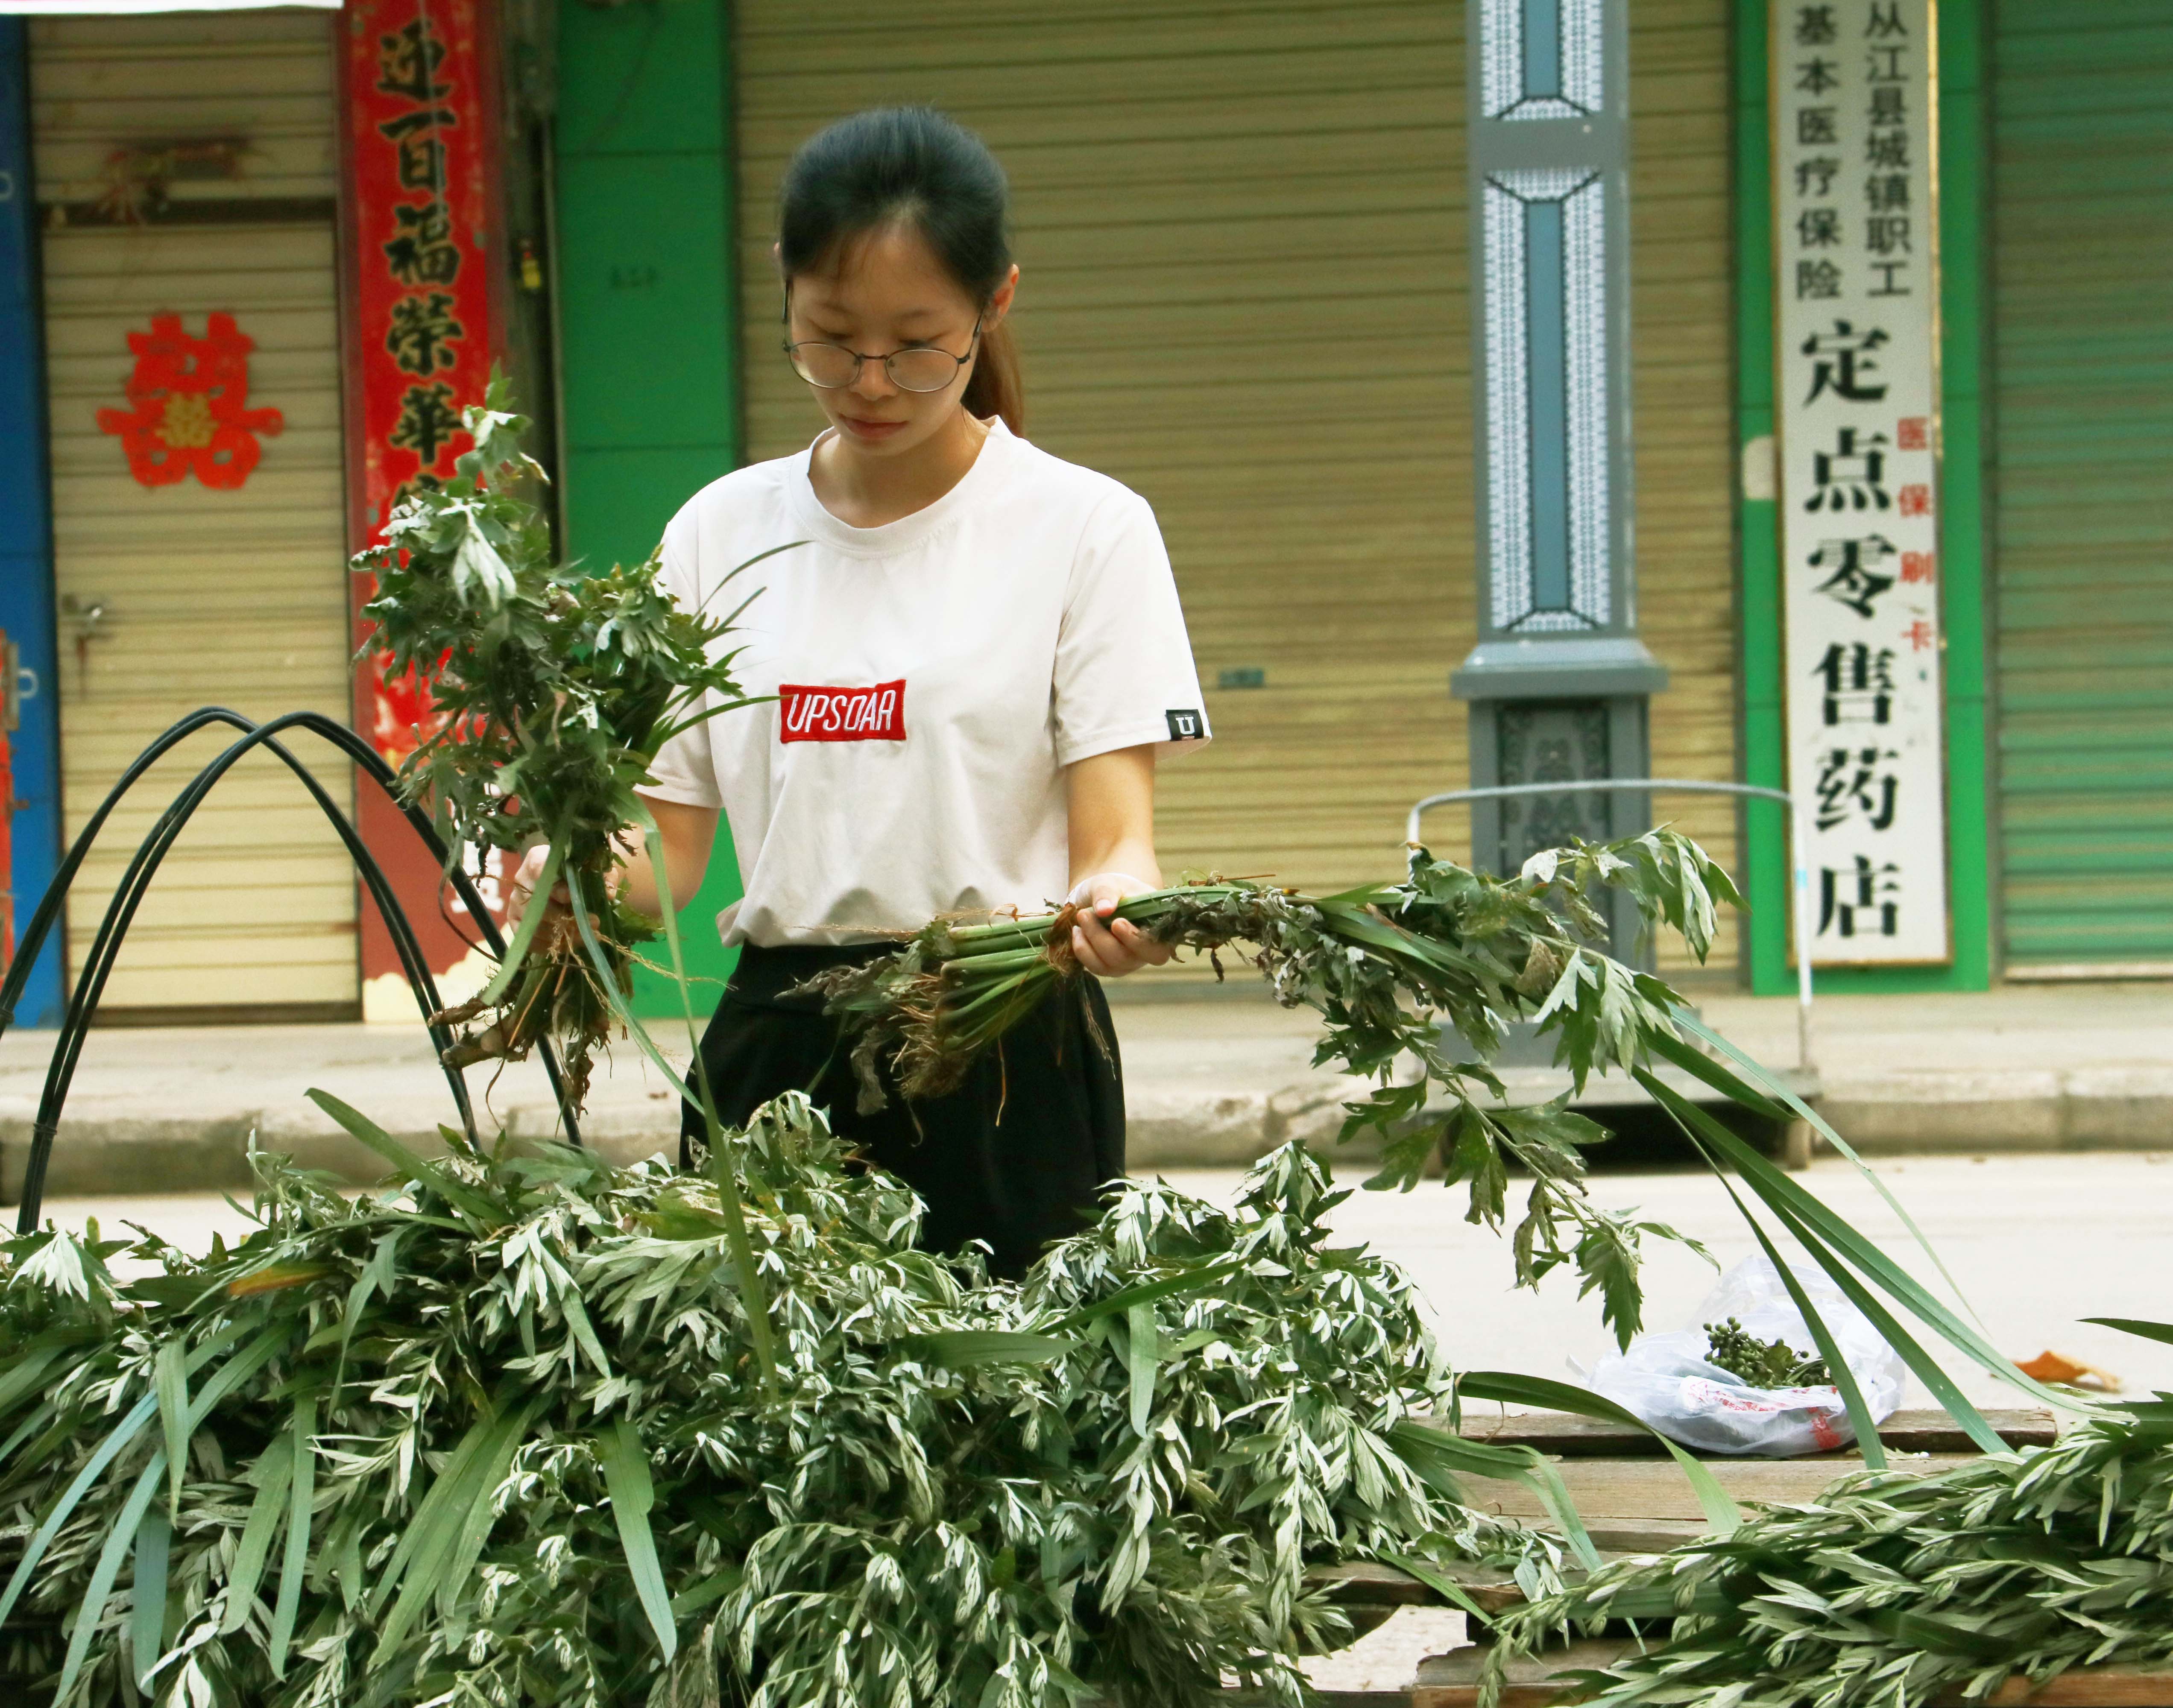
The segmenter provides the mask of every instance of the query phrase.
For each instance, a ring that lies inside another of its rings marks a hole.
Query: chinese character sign
[[[1774,0],[1771,35],[1778,428],[1788,784],[1809,832],[1816,964],[1928,963],[1949,959],[1937,478],[1938,359],[1934,178],[1934,43],[1930,0]]]
[[[375,542],[394,506],[415,485],[446,480],[467,440],[459,428],[459,408],[483,400],[491,364],[487,111],[476,0],[355,0],[347,8],[347,105],[352,197],[360,458],[359,547]],[[396,764],[414,744],[412,729],[393,726],[398,696],[380,692],[362,728],[387,759]]]
[[[357,550],[377,542],[395,506],[416,487],[447,481],[470,439],[460,427],[460,408],[483,400],[493,354],[492,222],[496,181],[492,137],[490,15],[480,0],[348,0],[342,13],[348,267],[348,321],[351,543]],[[470,958],[470,945],[440,913],[439,868],[378,789],[358,792],[358,822],[402,898],[444,994],[463,994],[480,981],[452,971]],[[435,714],[425,691],[412,678],[388,681],[370,664],[358,670],[355,726],[394,767],[411,752]],[[362,947],[364,1016],[412,1017],[395,946],[374,908],[364,908]],[[356,612],[375,590],[369,577],[354,577]]]

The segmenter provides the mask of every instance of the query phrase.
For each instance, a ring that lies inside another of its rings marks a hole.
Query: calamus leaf
[[[77,1609],[74,1627],[53,1700],[65,1701],[85,1662],[90,1645],[103,1622],[105,1610],[123,1559],[135,1543],[138,1525],[154,1499],[164,1464],[164,1449],[158,1449],[143,1468],[100,1549],[84,1595]]]
[[[268,1641],[268,1662],[275,1678],[283,1676],[288,1651],[299,1611],[299,1598],[307,1567],[315,1485],[316,1396],[313,1392],[302,1394],[295,1403],[292,1429],[291,1483],[288,1501],[288,1530],[280,1581]]]
[[[659,1561],[649,1517],[654,1496],[647,1453],[632,1423],[622,1419],[601,1435],[598,1445],[616,1525],[637,1594],[668,1662],[678,1650],[676,1624]]]
[[[291,1491],[294,1436],[289,1431],[273,1437],[256,1462],[253,1472],[257,1485],[228,1578],[227,1604],[218,1628],[222,1635],[231,1635],[244,1625],[252,1608],[280,1517],[284,1514]]]
[[[150,1677],[163,1654],[164,1620],[169,1592],[169,1567],[172,1528],[166,1515],[159,1511],[154,1504],[145,1511],[138,1524],[134,1551],[130,1630],[132,1672],[139,1690],[148,1693]]]

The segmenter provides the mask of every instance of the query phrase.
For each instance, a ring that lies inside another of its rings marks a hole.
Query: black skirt
[[[1124,1098],[1115,1034],[1098,981],[1084,975],[1061,982],[1037,1010],[973,1065],[957,1091],[910,1103],[890,1086],[887,1107],[868,1116],[856,1113],[858,1087],[845,1048],[817,999],[785,994],[819,971],[891,953],[890,946],[745,948],[701,1044],[720,1120],[741,1126],[762,1103],[787,1091],[805,1090],[860,1156],[901,1177],[928,1204],[923,1242],[949,1252],[982,1240],[998,1274],[1021,1274],[1048,1242],[1077,1231],[1098,1213],[1101,1188],[1124,1175]],[[682,1107],[682,1167],[704,1127],[698,1109]]]

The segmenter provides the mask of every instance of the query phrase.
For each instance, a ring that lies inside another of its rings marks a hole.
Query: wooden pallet
[[[2114,1666],[2073,1668],[2032,1691],[2026,1680],[2014,1678],[1984,1702],[1994,1705],[2032,1705],[2032,1708],[2173,1708],[2173,1673],[2143,1673]],[[1507,1669],[1509,1681],[1498,1699],[1500,1708],[1552,1708],[1577,1701],[1576,1693],[1549,1680],[1551,1674],[1564,1671],[1607,1667],[1634,1652],[1635,1644],[1625,1640],[1583,1640],[1546,1657],[1543,1662],[1512,1662]],[[1416,1685],[1407,1692],[1357,1693],[1361,1701],[1382,1708],[1388,1705],[1408,1705],[1408,1708],[1478,1708],[1477,1674],[1483,1662],[1483,1651],[1467,1649],[1422,1662]],[[1969,1708],[1959,1691],[1929,1699],[1923,1708]]]

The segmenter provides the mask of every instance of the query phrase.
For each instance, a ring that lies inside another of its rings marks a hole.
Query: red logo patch
[[[782,742],[806,741],[903,741],[906,737],[903,719],[904,678],[862,687],[779,684],[779,738]]]

